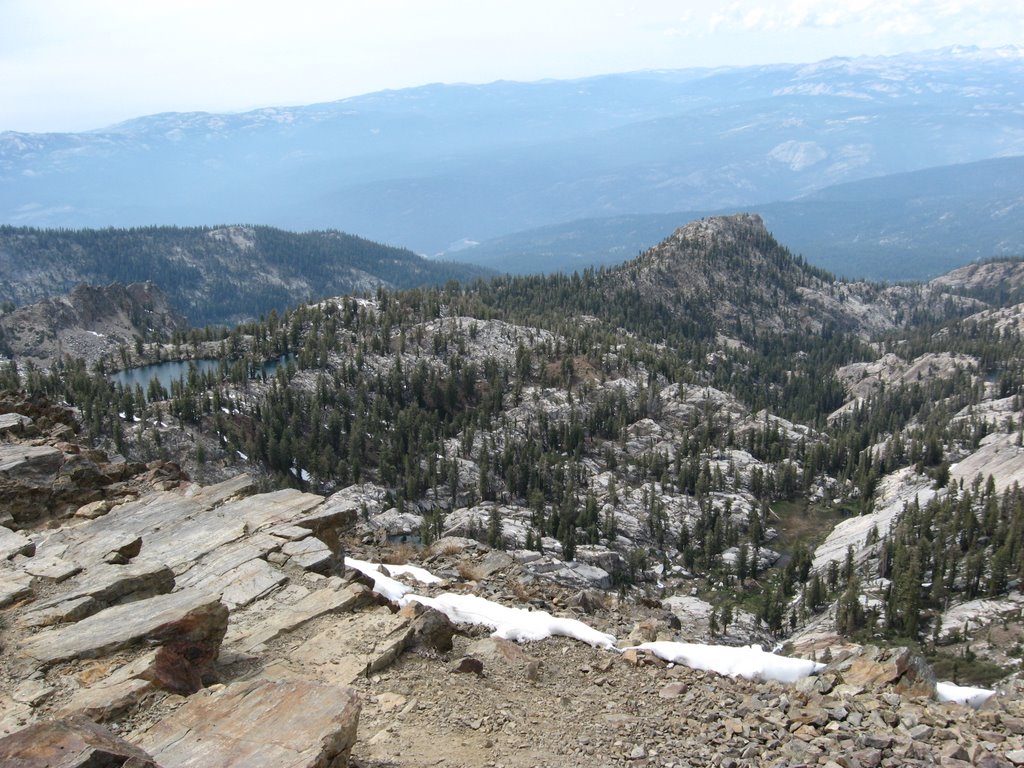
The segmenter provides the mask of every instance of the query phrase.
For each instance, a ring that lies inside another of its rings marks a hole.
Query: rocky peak
[[[866,337],[905,326],[913,318],[928,317],[938,321],[984,307],[988,296],[1012,268],[986,264],[988,279],[969,274],[918,286],[892,286],[884,288],[867,283],[838,280],[788,251],[775,240],[758,214],[741,213],[698,220],[676,230],[669,238],[619,269],[610,271],[613,285],[630,284],[650,303],[662,304],[677,318],[694,324],[700,329],[743,341],[798,330],[818,332],[830,327]],[[965,292],[978,298],[964,297]]]
[[[710,262],[717,257],[725,259],[727,264],[740,260],[748,260],[755,264],[778,252],[788,253],[774,239],[766,228],[759,214],[739,213],[734,215],[709,217],[693,221],[677,229],[661,243],[638,258],[635,263],[641,267],[668,267],[674,262],[683,267],[691,267],[703,264],[711,267]]]
[[[755,213],[738,213],[727,216],[718,216],[703,218],[689,223],[679,228],[669,237],[668,241],[681,243],[686,242],[707,247],[717,243],[735,242],[742,237],[747,237],[752,234],[762,237],[768,235],[762,217]]]
[[[767,230],[760,215],[744,213],[698,220],[678,229],[668,238],[622,268],[615,279],[627,278],[648,300],[662,303],[676,316],[704,324],[713,323],[713,330],[738,338],[750,338],[764,332],[778,332],[795,326],[820,327],[826,319],[804,308],[800,289],[827,290],[832,283],[828,275],[810,267],[779,244]]]

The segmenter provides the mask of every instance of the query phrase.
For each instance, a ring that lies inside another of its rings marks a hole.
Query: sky
[[[289,0],[0,0],[0,129],[31,132],[92,130],[137,116],[172,111],[238,112],[261,107],[306,104],[428,83],[569,78],[621,71],[815,61],[834,56],[884,55],[956,45],[999,46],[1024,43],[1024,5],[1017,0],[739,0],[717,4],[679,0],[614,1],[610,0]]]

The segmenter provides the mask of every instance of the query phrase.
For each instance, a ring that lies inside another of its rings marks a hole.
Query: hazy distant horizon
[[[804,61],[776,61],[745,65],[700,66],[669,68],[651,68],[618,72],[599,72],[572,78],[538,78],[531,80],[520,80],[509,78],[478,82],[466,81],[438,82],[425,82],[401,87],[380,89],[311,102],[294,102],[259,104],[228,110],[165,110],[129,116],[109,124],[65,132],[74,133],[100,132],[134,120],[163,115],[207,114],[212,115],[243,115],[267,110],[314,107],[320,104],[328,105],[378,94],[438,86],[478,86],[483,87],[503,82],[526,84],[561,80],[567,82],[584,81],[608,76],[663,72],[738,69],[762,66],[812,65],[830,60],[892,58],[907,55],[926,55],[933,52],[955,48],[973,48],[969,46],[948,46],[942,49],[928,49],[873,56],[863,55],[855,57],[835,56],[820,60]],[[1024,46],[1001,46],[997,48],[978,48],[979,52],[996,51],[1017,48],[1024,59]],[[66,131],[44,131],[55,133],[62,133]]]
[[[384,90],[396,90],[438,82],[482,84],[503,80],[573,79],[618,72],[815,62],[834,57],[892,55],[961,45],[996,48],[1024,41],[1024,12],[1006,2],[938,0],[781,0],[774,2],[738,0],[723,8],[659,0],[641,4],[576,0],[550,4],[531,0],[496,8],[466,0],[394,0],[388,4],[306,1],[283,6],[268,0],[179,0],[171,5],[124,0],[99,0],[86,4],[71,0],[8,0],[0,5],[0,131],[71,132],[101,129],[136,117],[169,112],[239,113],[261,108],[330,102]]]

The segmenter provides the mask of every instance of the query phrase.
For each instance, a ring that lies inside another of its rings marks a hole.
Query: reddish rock
[[[83,717],[76,717],[65,720],[39,722],[0,740],[0,764],[8,768],[159,768],[158,764],[143,750],[124,741],[100,726]]]
[[[431,608],[427,608],[412,621],[413,637],[413,642],[437,652],[446,653],[453,649],[453,637],[457,629],[445,614]]]
[[[138,676],[166,691],[184,696],[195,693],[205,686],[213,683],[216,679],[213,670],[213,664],[219,654],[219,644],[208,642],[173,641],[159,648],[152,666]]]
[[[478,676],[483,676],[483,664],[481,660],[471,657],[463,657],[455,662],[450,669],[451,673],[462,674],[474,673]]]
[[[867,645],[861,652],[829,666],[828,671],[838,673],[845,684],[859,686],[867,690],[876,690],[892,685],[899,692],[911,696],[934,697],[936,680],[933,672],[925,660],[906,647],[883,649]]]

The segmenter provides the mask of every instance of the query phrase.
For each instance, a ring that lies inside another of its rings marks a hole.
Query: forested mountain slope
[[[173,306],[194,325],[235,323],[263,315],[272,309],[283,310],[302,301],[384,287],[400,288],[443,283],[450,279],[468,280],[489,274],[487,269],[459,264],[426,260],[407,250],[389,247],[337,231],[294,233],[263,226],[234,226],[214,228],[149,227],[130,229],[75,230],[44,230],[0,226],[0,299],[24,304],[65,293],[79,283],[100,284],[152,281],[167,293]]]
[[[486,283],[336,297],[219,333],[191,332],[107,359],[107,366],[170,357],[220,359],[216,370],[194,370],[168,390],[158,384],[125,390],[77,362],[50,372],[5,370],[3,383],[68,400],[97,440],[136,457],[180,459],[197,477],[215,479],[243,469],[265,471],[267,481],[335,493],[361,510],[363,536],[429,542],[444,537],[469,537],[515,552],[530,584],[547,580],[652,599],[685,615],[689,630],[738,642],[790,639],[809,654],[875,635],[917,643],[937,664],[957,664],[959,680],[992,681],[1017,664],[1010,650],[1024,638],[1019,620],[1006,619],[1024,569],[1021,425],[1024,421],[1024,306],[997,304],[998,289],[968,297],[962,277],[940,284],[892,287],[840,282],[790,256],[751,215],[694,222],[624,267],[567,276],[503,278]],[[286,361],[267,377],[260,363],[283,356]],[[949,629],[964,611],[971,616],[967,629]]]
[[[687,343],[720,335],[747,342],[809,331],[830,333],[839,329],[863,337],[931,319],[941,319],[968,312],[979,303],[937,283],[888,286],[880,283],[842,281],[796,256],[774,239],[757,214],[739,214],[697,220],[677,229],[671,236],[633,260],[616,267],[584,270],[581,274],[540,277],[510,277],[477,287],[473,295],[518,317],[548,313],[555,307],[600,317],[613,324],[640,331],[648,338]]]

